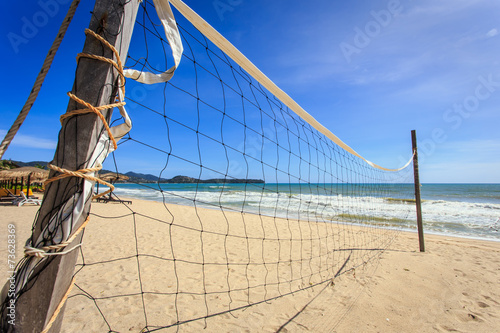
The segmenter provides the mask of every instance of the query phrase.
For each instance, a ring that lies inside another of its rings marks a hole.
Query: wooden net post
[[[15,326],[8,326],[8,332],[40,332],[50,325],[48,332],[59,332],[61,326],[64,306],[52,324],[48,325],[56,309],[60,308],[61,301],[71,285],[78,251],[72,251],[65,255],[46,257],[46,261],[35,268],[26,288],[17,299]],[[100,136],[104,129],[103,122],[94,114],[85,114],[71,117],[65,120],[59,134],[59,141],[52,164],[68,170],[78,170],[86,166]],[[118,50],[121,59],[125,62],[140,0],[96,0],[89,28],[103,37]],[[79,98],[96,106],[106,105],[114,101],[118,90],[117,72],[112,65],[95,59],[81,58],[78,64],[72,93]],[[58,213],[58,208],[80,190],[84,180],[76,177],[67,177],[51,183],[46,187],[44,199],[34,226],[31,238],[36,240],[54,215]],[[87,36],[82,53],[101,55],[110,59],[114,58],[113,52],[92,36]],[[85,204],[82,216],[74,225],[74,231],[82,225],[90,210],[90,199]],[[66,112],[84,108],[71,99]],[[70,248],[81,242],[81,232],[67,248]],[[111,117],[112,109],[108,109],[101,112],[108,121]],[[5,323],[6,310],[2,314],[2,322]],[[51,171],[50,178],[57,172]],[[5,330],[5,324],[1,329]]]
[[[419,179],[418,155],[417,146],[416,131],[412,129],[411,133],[412,137],[413,163],[414,169],[414,178],[415,192],[416,204],[417,224],[418,228],[419,244],[420,252],[425,252],[423,225],[421,206],[421,194],[420,187],[421,187]]]

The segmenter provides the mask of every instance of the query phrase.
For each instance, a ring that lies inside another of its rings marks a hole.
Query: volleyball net
[[[127,183],[117,184],[105,203],[94,202],[90,213],[78,217],[88,221],[82,243],[72,254],[78,253],[75,286],[67,299],[63,329],[73,331],[82,328],[88,331],[191,331],[202,328],[241,327],[246,320],[259,320],[251,313],[264,313],[277,301],[285,309],[287,303],[310,298],[323,286],[331,284],[338,276],[364,265],[384,251],[401,230],[414,229],[413,172],[409,163],[399,169],[386,169],[366,160],[320,124],[251,64],[247,59],[180,1],[170,1],[178,11],[171,12],[168,1],[146,1],[140,5],[131,44],[125,64],[126,92],[122,92],[122,81],[116,73],[115,87],[121,109],[126,101],[126,109],[108,119],[113,133],[118,133],[116,151],[108,137],[96,140],[90,167],[110,152],[104,166],[119,175],[135,169]],[[54,214],[60,221],[41,234],[41,241],[32,240],[32,248],[60,242],[60,227],[66,235],[77,233],[67,223],[75,207],[89,205],[94,192],[76,182],[71,189],[80,195],[63,209],[68,215]],[[24,279],[17,298],[32,286],[42,268],[49,266],[51,256],[33,263],[31,258],[17,266]],[[275,330],[297,311],[292,306],[268,324]],[[123,123],[127,129],[113,132],[114,125]],[[45,252],[61,252],[64,248],[53,248]],[[73,118],[88,116],[74,113]],[[54,175],[64,172],[54,168]],[[83,184],[93,179],[79,179]],[[50,187],[56,189],[57,180]]]

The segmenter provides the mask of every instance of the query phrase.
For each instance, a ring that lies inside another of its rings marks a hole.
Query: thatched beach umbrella
[[[129,179],[129,177],[125,175],[113,172],[107,172],[109,173],[99,174],[98,176],[100,179],[112,184],[117,181],[125,181]],[[99,184],[98,182],[96,183],[97,189],[97,193],[99,193]],[[108,195],[111,196],[111,193]]]
[[[24,178],[28,177],[32,181],[44,181],[48,179],[49,171],[35,167],[22,167],[13,169],[5,170],[0,170],[0,180],[14,180],[17,178]]]
[[[35,167],[22,167],[13,169],[5,170],[0,170],[0,180],[2,181],[6,180],[11,182],[15,180],[16,182],[16,189],[18,184],[17,179],[21,178],[20,186],[22,191],[23,188],[24,178],[28,178],[26,183],[27,187],[27,195],[29,195],[30,186],[33,181],[37,182],[41,182],[46,180],[49,176],[49,171]]]
[[[125,181],[129,179],[129,177],[125,175],[117,173],[111,172],[103,174],[99,174],[99,178],[107,182],[113,183],[117,181]]]

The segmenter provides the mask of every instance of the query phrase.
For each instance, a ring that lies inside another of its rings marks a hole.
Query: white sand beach
[[[85,231],[82,248],[85,265],[76,276],[76,286],[66,304],[62,332],[106,332],[110,329],[122,332],[139,332],[147,324],[150,329],[226,311],[228,306],[233,309],[274,297],[285,295],[250,307],[171,327],[162,331],[197,332],[204,329],[208,332],[319,332],[500,332],[500,242],[426,235],[426,253],[419,253],[417,235],[379,229],[289,221],[238,213],[172,205],[134,199],[132,205],[93,203],[91,220]],[[23,246],[31,231],[31,226],[38,207],[1,205],[1,281],[7,279],[7,227],[12,223],[16,225],[17,258],[21,258]],[[355,261],[364,264],[333,279],[333,283],[325,283],[297,292],[290,292],[319,283],[327,276],[335,273],[348,258],[346,253],[337,250],[344,245],[351,248],[362,247],[363,251],[352,251],[348,262]],[[396,235],[388,249],[381,254],[368,250],[378,244],[386,245]],[[109,220],[98,216],[119,217]],[[320,241],[326,233],[329,241]],[[260,261],[268,263],[264,265],[252,264]],[[293,242],[299,236],[305,241]],[[303,263],[301,257],[312,258]]]

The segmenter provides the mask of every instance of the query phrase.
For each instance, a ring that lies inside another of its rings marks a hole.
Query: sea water
[[[295,218],[312,221],[347,222],[346,217],[352,217],[348,221],[358,220],[365,224],[379,225],[390,228],[401,228],[407,230],[416,230],[415,203],[408,199],[414,199],[414,184],[116,184],[115,192],[118,196],[200,207],[213,208],[223,207],[228,210],[288,218]],[[500,241],[500,184],[423,184],[421,188],[424,229],[426,233],[494,240]]]

